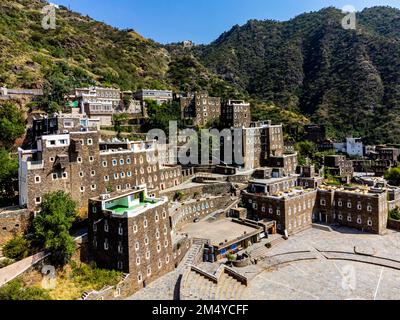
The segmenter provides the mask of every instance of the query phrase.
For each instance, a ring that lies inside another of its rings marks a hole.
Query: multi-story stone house
[[[135,189],[120,193],[102,195],[90,199],[88,211],[89,221],[88,236],[91,255],[98,266],[102,268],[119,270],[130,275],[128,279],[132,293],[139,290],[163,275],[174,270],[174,260],[170,226],[168,215],[168,197],[160,198],[148,197],[146,187],[135,187]]]
[[[229,100],[228,103],[221,107],[221,123],[225,128],[229,128],[234,127],[234,128],[249,127],[251,122],[251,116],[250,103],[246,103],[245,101],[241,100]]]
[[[179,97],[181,112],[181,119],[191,119],[194,125],[200,126],[204,126],[213,120],[220,119],[221,115],[221,98],[217,97],[210,97],[207,92],[197,92],[193,93],[189,93],[185,96]]]
[[[101,142],[99,131],[77,131],[65,134],[43,135],[37,141],[37,148],[32,150],[25,150],[19,149],[19,177],[20,205],[25,206],[32,211],[38,210],[45,194],[53,191],[62,190],[68,192],[81,208],[87,207],[87,200],[101,193],[113,191],[122,191],[136,185],[146,184],[149,189],[156,193],[161,190],[180,184],[182,180],[181,166],[165,166],[157,160],[157,141],[146,141],[118,143],[114,142]]]
[[[317,190],[313,189],[293,189],[286,191],[278,192],[273,195],[267,193],[263,194],[254,194],[245,192],[243,195],[243,200],[249,212],[256,218],[275,220],[277,224],[277,231],[281,233],[287,232],[288,235],[293,235],[310,227],[312,223],[312,217],[315,207],[315,201],[317,194]]]
[[[146,89],[142,89],[133,94],[135,99],[140,101],[143,103],[147,100],[155,101],[159,104],[167,103],[168,102],[172,101],[173,97],[173,95],[172,91],[168,90],[160,90]]]
[[[304,128],[305,135],[304,136],[304,140],[310,141],[316,144],[323,142],[326,138],[326,130],[325,126],[321,125],[311,124],[309,125],[305,125]]]

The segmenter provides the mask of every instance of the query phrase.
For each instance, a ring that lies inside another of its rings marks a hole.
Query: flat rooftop
[[[196,223],[189,224],[182,228],[181,233],[187,233],[189,237],[206,239],[210,240],[211,244],[217,246],[221,243],[230,242],[242,237],[246,234],[251,234],[259,229],[241,224],[234,222],[230,219],[224,219],[211,222],[207,221],[203,221]]]
[[[270,184],[277,183],[293,179],[296,179],[300,176],[298,175],[291,175],[289,176],[276,178],[260,179],[253,179],[249,181],[250,184],[254,184],[265,185]]]

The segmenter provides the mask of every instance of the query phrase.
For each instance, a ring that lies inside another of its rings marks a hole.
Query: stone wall
[[[26,233],[32,221],[33,217],[27,209],[13,208],[5,208],[0,210],[0,246],[5,244],[5,243],[16,235]]]

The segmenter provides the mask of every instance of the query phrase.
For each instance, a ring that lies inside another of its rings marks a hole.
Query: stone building
[[[221,108],[221,122],[224,128],[228,128],[235,127],[233,128],[249,127],[251,122],[251,116],[250,103],[246,103],[245,101],[241,100],[229,100],[228,103]]]
[[[283,233],[287,232],[289,236],[311,227],[312,221],[312,216],[315,209],[315,200],[317,196],[317,190],[313,189],[297,189],[287,189],[287,191],[280,191],[273,194],[263,193],[258,194],[246,192],[243,195],[243,201],[249,212],[256,218],[266,218],[274,220],[277,222],[277,231],[283,234]]]
[[[179,98],[182,119],[190,119],[193,123],[191,124],[198,126],[204,126],[208,123],[214,120],[220,119],[221,115],[221,98],[217,97],[210,97],[208,92],[196,92],[194,93],[189,93]]]
[[[322,186],[318,189],[317,206],[316,211],[313,217],[313,221],[331,224],[337,224],[357,229],[363,231],[378,234],[383,234],[386,230],[388,215],[388,195],[387,190],[382,189],[367,188],[362,190],[354,188],[339,188]]]
[[[45,194],[54,191],[63,190],[70,194],[82,209],[86,207],[88,199],[108,191],[120,191],[131,188],[132,186],[146,184],[148,188],[156,193],[181,183],[182,177],[180,166],[166,166],[158,161],[157,152],[158,145],[156,141],[118,142],[108,142],[100,141],[100,133],[96,131],[78,131],[65,134],[44,135],[37,139],[37,148],[30,150],[19,149],[19,177],[20,205],[25,206],[32,211],[37,211]]]
[[[304,135],[304,140],[310,141],[316,144],[317,144],[326,140],[326,130],[325,126],[321,125],[311,124],[309,125],[305,125],[304,127],[305,137]]]
[[[172,91],[168,90],[162,90],[146,89],[142,89],[134,93],[134,97],[135,99],[140,101],[143,103],[147,100],[155,101],[159,104],[162,105],[160,104],[166,103],[172,101],[173,97],[173,95]]]
[[[102,268],[118,270],[128,274],[132,290],[132,293],[139,290],[163,275],[174,270],[174,263],[171,233],[168,217],[168,198],[157,198],[149,197],[145,187],[137,187],[123,193],[102,195],[89,200],[89,224],[88,233],[90,253],[97,265]]]
[[[326,175],[330,175],[341,180],[341,182],[350,183],[354,173],[353,164],[351,160],[346,160],[346,156],[338,155],[329,155],[324,157],[324,169]]]

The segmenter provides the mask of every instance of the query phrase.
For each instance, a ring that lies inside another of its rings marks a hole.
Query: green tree
[[[0,288],[0,300],[12,300],[16,301],[27,300],[51,300],[51,298],[46,290],[36,287],[24,287],[22,281],[17,279],[12,281]]]
[[[45,195],[40,212],[34,220],[34,226],[35,234],[39,242],[43,244],[44,248],[50,251],[52,262],[57,266],[62,266],[69,262],[75,250],[75,243],[73,238],[70,234],[70,230],[77,216],[76,209],[76,203],[72,200],[70,196],[63,191],[58,191]]]
[[[389,214],[390,219],[396,220],[400,220],[400,208],[398,207],[396,207],[396,208],[390,211]]]
[[[3,252],[4,256],[10,259],[17,260],[21,260],[29,256],[31,244],[29,240],[25,239],[25,237],[21,236],[16,236],[5,244],[3,248]]]
[[[395,186],[400,186],[400,168],[392,168],[385,173],[385,179],[388,180],[389,184]]]
[[[21,112],[14,104],[9,102],[4,102],[0,107],[0,145],[8,149],[14,145],[15,140],[24,134],[25,130],[25,122],[22,116]]]
[[[121,137],[121,133],[123,130],[123,129],[122,125],[129,120],[129,118],[128,114],[124,113],[120,114],[117,114],[113,116],[114,127],[114,131],[117,132],[117,137],[119,138]]]
[[[0,148],[0,205],[4,205],[12,203],[16,196],[16,183],[18,180],[18,160],[10,155],[6,150]]]

